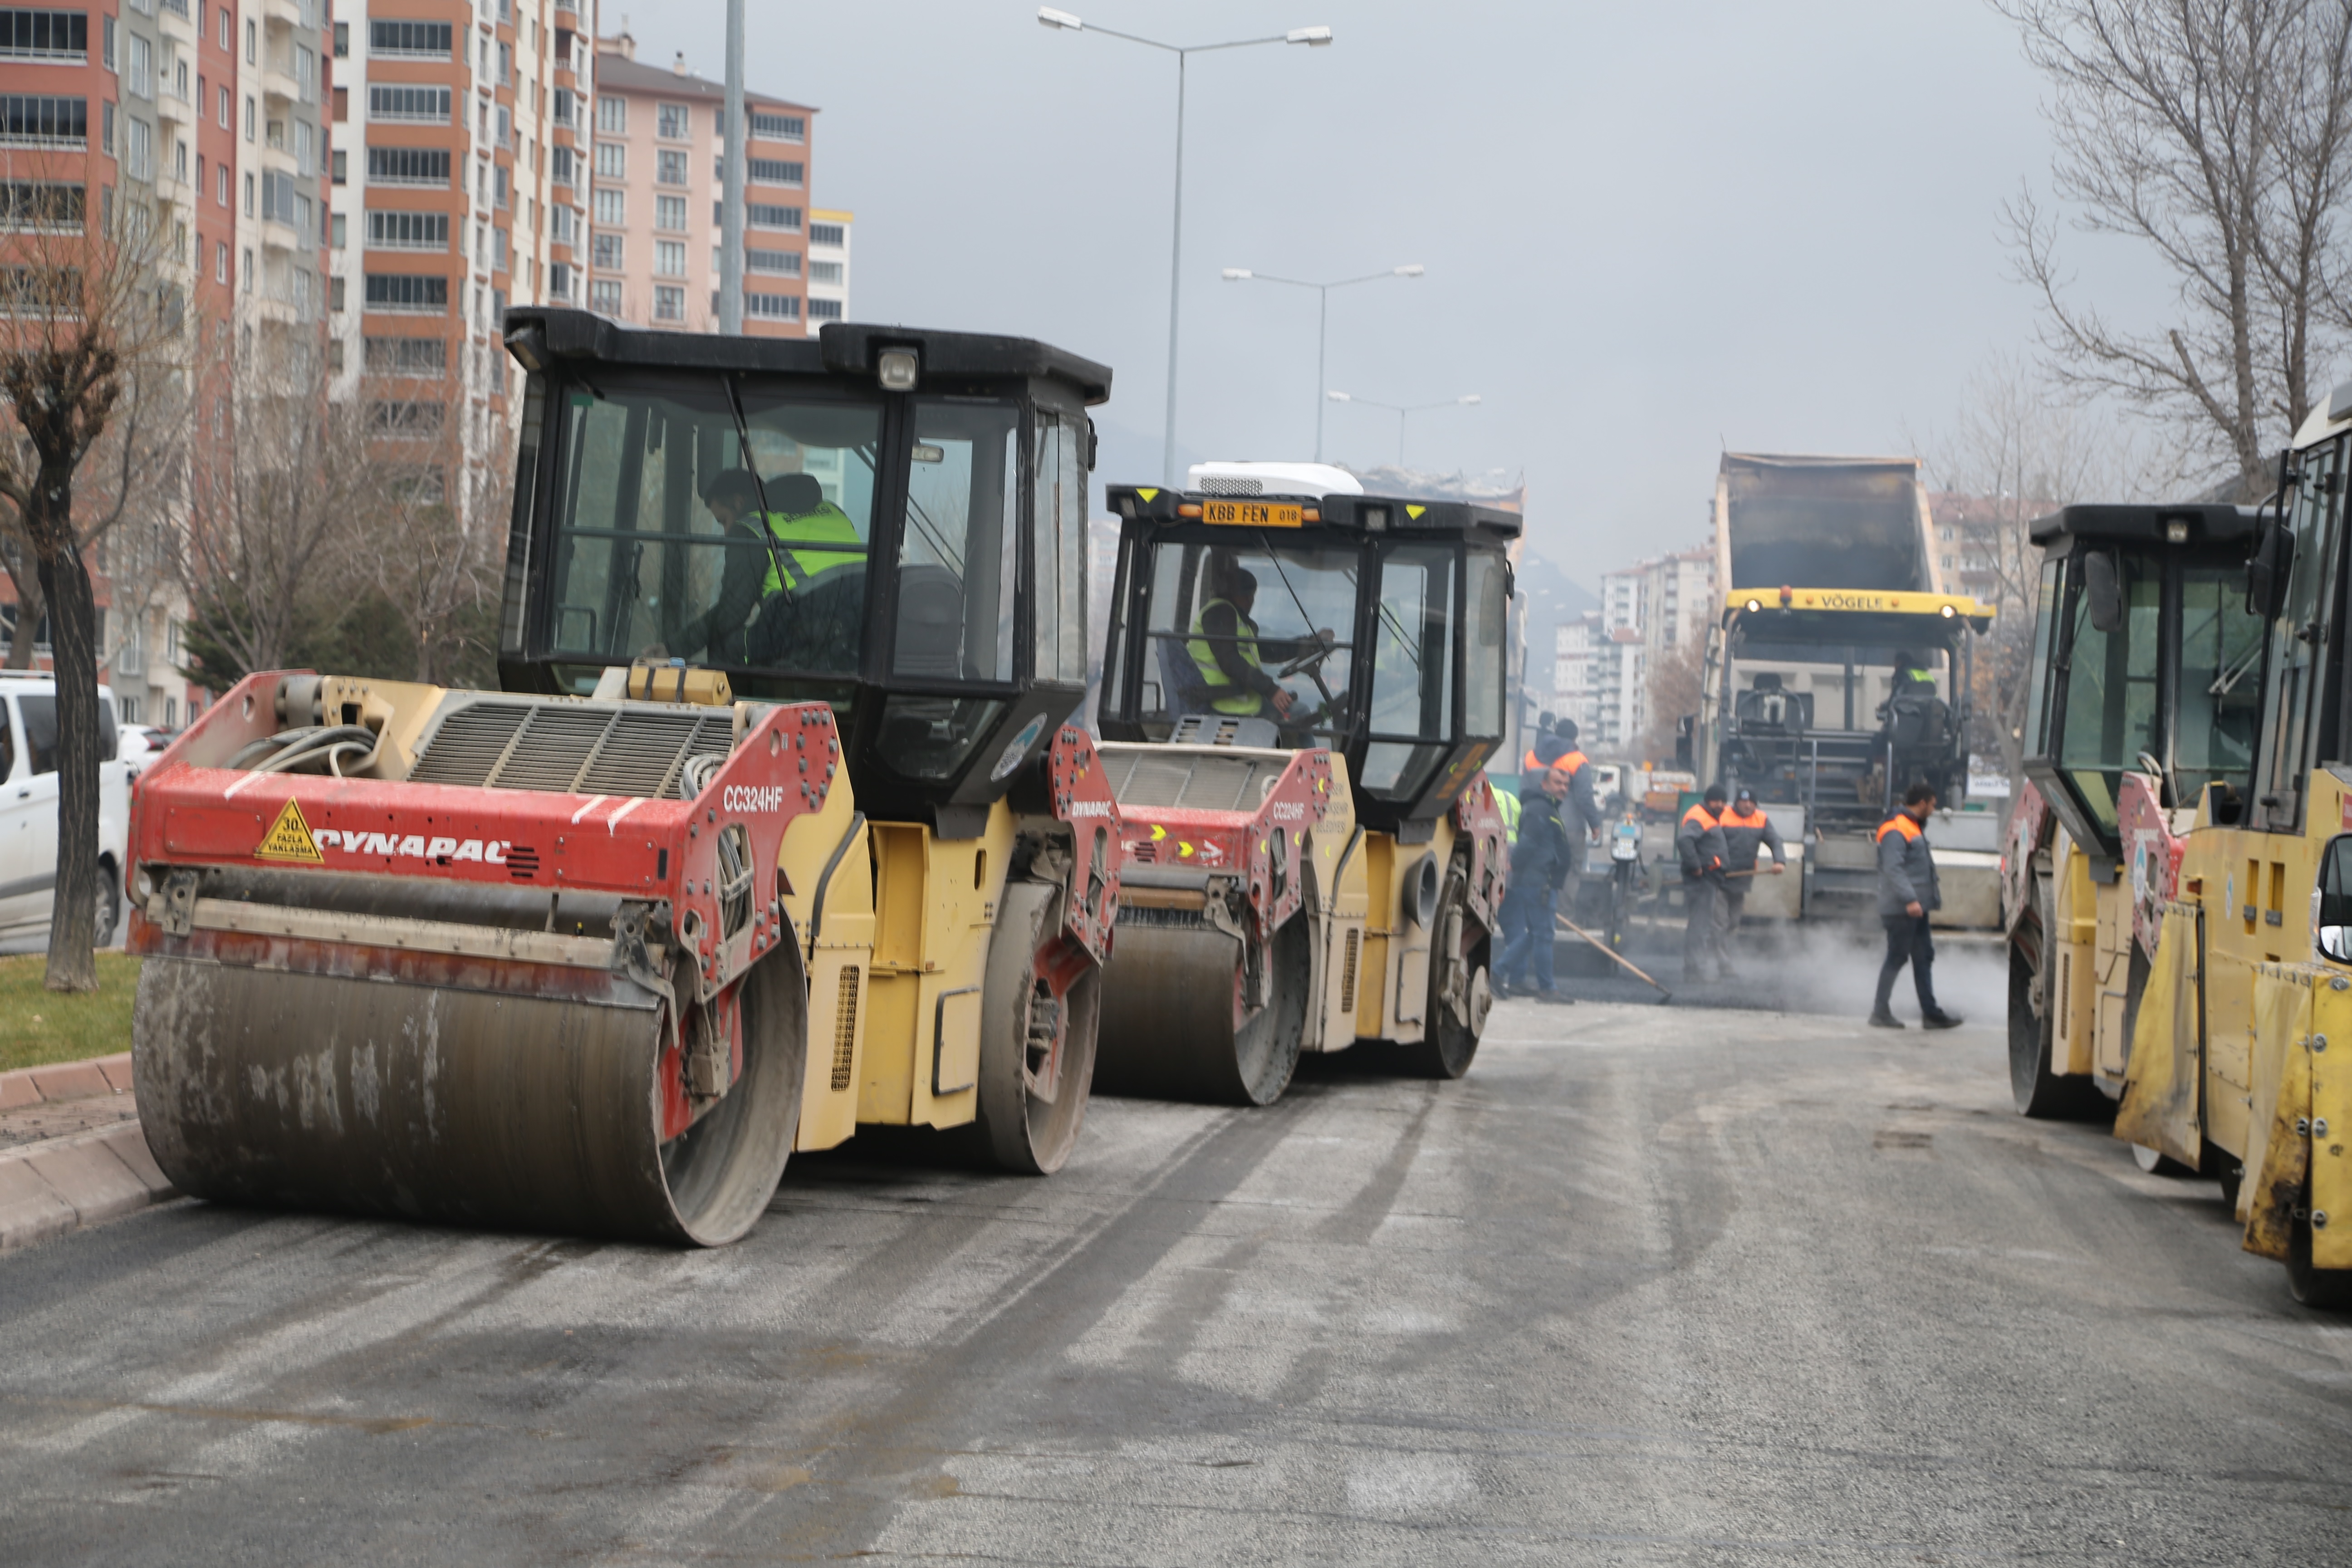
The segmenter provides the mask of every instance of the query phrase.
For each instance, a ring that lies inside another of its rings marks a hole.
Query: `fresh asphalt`
[[[684,1253],[176,1205],[0,1258],[0,1563],[802,1561],[1064,1563],[2343,1563],[2352,1556],[2352,1323],[2294,1306],[2277,1266],[2245,1255],[2211,1184],[2143,1175],[2103,1130],[2013,1117],[1995,1031],[1887,1035],[1829,1015],[1516,1001],[1499,1009],[1470,1077],[1442,1086],[1325,1063],[1264,1111],[1098,1100],[1074,1163],[1056,1178],[1019,1181],[854,1152],[796,1162],[759,1230],[733,1249]]]

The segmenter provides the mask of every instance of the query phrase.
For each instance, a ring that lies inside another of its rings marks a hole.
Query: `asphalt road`
[[[2352,1326],[2293,1306],[2277,1267],[2242,1255],[2211,1185],[2144,1176],[2103,1131],[2014,1119],[1994,1033],[1886,1036],[1837,1019],[1698,1008],[1507,1005],[1469,1079],[1443,1086],[1322,1069],[1266,1111],[1098,1101],[1070,1170],[1029,1182],[835,1156],[797,1162],[754,1237],[722,1253],[682,1254],[176,1205],[0,1259],[0,1563],[801,1562],[859,1554],[887,1562],[1129,1563],[2346,1563],[2352,1549]]]

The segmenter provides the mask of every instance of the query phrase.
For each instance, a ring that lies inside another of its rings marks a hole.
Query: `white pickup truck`
[[[54,678],[46,672],[0,673],[0,951],[41,950],[47,943],[58,858],[57,697]],[[129,770],[118,758],[118,733],[112,693],[100,686],[101,738],[100,847],[100,862],[97,931],[101,946],[111,940],[119,926],[123,896],[130,787]]]

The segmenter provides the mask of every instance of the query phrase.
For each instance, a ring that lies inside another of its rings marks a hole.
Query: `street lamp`
[[[1246,268],[1226,268],[1222,276],[1228,281],[1258,280],[1311,289],[1318,292],[1318,362],[1317,385],[1324,384],[1328,335],[1328,294],[1331,289],[1393,278],[1422,278],[1426,268],[1420,263],[1402,265],[1385,271],[1327,282],[1314,282],[1255,272]],[[1315,461],[1323,461],[1324,439],[1324,403],[1318,399]]]
[[[1443,401],[1412,405],[1399,405],[1352,395],[1347,393],[1334,390],[1327,392],[1328,401],[1360,405],[1396,412],[1399,416],[1398,468],[1404,467],[1404,431],[1406,416],[1412,413],[1442,408],[1479,405],[1482,401],[1481,395],[1474,394]]]
[[[1086,23],[1073,14],[1049,6],[1040,6],[1037,20],[1050,30],[1089,31],[1176,55],[1179,68],[1171,281],[1170,337],[1162,478],[1171,488],[1180,487],[1175,457],[1181,280],[1183,119],[1187,65],[1190,55],[1266,44],[1288,44],[1319,47],[1333,43],[1333,30],[1326,25],[1292,28],[1287,33],[1202,46],[1180,47]]]

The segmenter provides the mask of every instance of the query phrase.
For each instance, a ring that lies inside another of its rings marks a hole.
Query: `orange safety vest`
[[[1922,830],[1918,824],[1906,814],[1899,813],[1879,827],[1874,835],[1874,844],[1881,842],[1890,830],[1898,833],[1907,840],[1916,839],[1921,836]]]
[[[1769,818],[1759,809],[1748,814],[1741,814],[1736,806],[1727,810],[1719,820],[1722,825],[1740,826],[1744,828],[1760,828],[1767,825]]]
[[[1564,770],[1571,780],[1589,759],[1580,751],[1570,751],[1548,766],[1556,770]],[[1525,756],[1522,772],[1532,773],[1545,769],[1547,765],[1540,761],[1532,748]]]
[[[1703,801],[1691,805],[1681,820],[1685,826],[1696,819],[1705,830],[1719,830],[1724,819],[1707,811]],[[1722,864],[1718,856],[1715,862],[1717,867]]]

